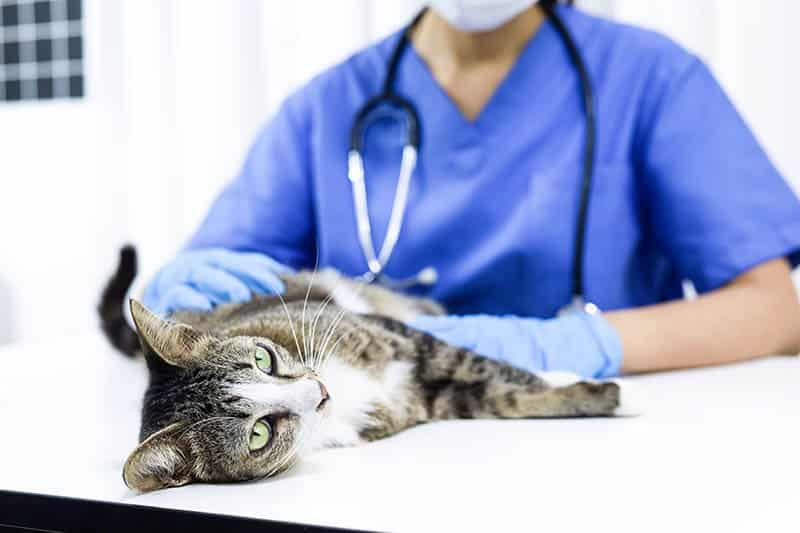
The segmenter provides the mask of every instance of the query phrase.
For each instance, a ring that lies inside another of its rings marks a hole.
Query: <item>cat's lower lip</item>
[[[330,397],[329,396],[325,396],[318,405],[316,409],[317,412],[320,412],[325,409],[329,402]]]
[[[321,398],[319,403],[315,410],[320,413],[325,407],[328,403],[330,396],[327,389],[322,381],[316,380],[320,390]]]

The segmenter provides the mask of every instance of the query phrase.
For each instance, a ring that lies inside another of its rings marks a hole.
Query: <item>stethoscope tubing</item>
[[[560,36],[577,71],[581,87],[582,99],[585,117],[585,136],[581,186],[579,196],[579,205],[574,246],[572,270],[572,296],[574,301],[585,300],[585,290],[583,273],[589,208],[594,169],[595,149],[597,136],[596,125],[596,114],[592,81],[585,63],[575,40],[551,4],[543,3],[542,7]]]
[[[421,143],[421,123],[418,112],[411,101],[394,92],[393,88],[400,58],[408,45],[410,32],[426,12],[425,8],[416,15],[403,32],[391,54],[381,92],[368,100],[356,114],[350,133],[350,147],[348,153],[348,175],[352,188],[359,242],[370,270],[362,277],[369,282],[386,282],[391,285],[406,286],[423,277],[432,283],[436,278],[435,271],[430,266],[422,271],[432,275],[416,277],[410,280],[392,281],[383,273],[397,243],[406,209],[411,176],[415,167]],[[403,157],[386,236],[377,255],[373,245],[366,192],[364,165],[361,154],[365,129],[370,114],[380,106],[387,104],[401,109],[405,116],[407,124],[407,140],[403,150]],[[551,4],[542,2],[541,6],[559,35],[578,74],[585,120],[585,134],[581,181],[572,265],[571,288],[572,298],[567,307],[577,307],[596,311],[596,306],[585,303],[584,267],[589,209],[594,168],[597,133],[594,94],[591,78],[575,39]]]

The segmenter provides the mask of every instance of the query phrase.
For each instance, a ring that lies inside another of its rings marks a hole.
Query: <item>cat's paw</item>
[[[576,374],[565,371],[547,371],[538,373],[538,377],[544,381],[549,387],[556,388],[568,387],[580,382],[593,383],[604,383],[611,382],[616,384],[619,388],[619,404],[613,411],[612,415],[616,417],[632,417],[641,415],[644,411],[642,403],[642,397],[640,389],[628,381],[617,379],[607,381],[603,380],[599,381],[583,378]]]
[[[619,388],[619,404],[613,412],[613,416],[618,417],[632,417],[641,415],[644,411],[643,400],[640,389],[629,381],[614,379],[612,382],[617,384]]]

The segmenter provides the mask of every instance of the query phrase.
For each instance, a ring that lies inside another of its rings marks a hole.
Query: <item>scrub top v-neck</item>
[[[520,91],[520,87],[535,87],[537,80],[547,76],[546,67],[541,61],[548,56],[544,53],[551,45],[560,45],[560,39],[548,22],[544,21],[540,27],[523,46],[518,55],[474,119],[467,118],[443,87],[438,82],[427,64],[411,42],[405,52],[404,76],[409,88],[414,87],[414,91],[420,91],[421,99],[414,101],[420,113],[430,113],[433,118],[440,114],[440,120],[447,126],[457,126],[470,135],[477,135],[479,141],[485,134],[504,128],[513,127],[513,114],[519,111],[519,107],[530,104],[530,94]],[[430,127],[435,127],[435,121]]]
[[[557,8],[576,40],[592,77],[597,102],[598,142],[584,262],[586,297],[605,309],[638,306],[680,297],[682,280],[690,279],[700,292],[716,288],[761,261],[786,255],[795,265],[800,258],[800,203],[777,172],[704,64],[691,54],[660,35],[596,18],[570,8]],[[570,300],[570,281],[585,124],[577,75],[553,26],[545,20],[473,122],[466,119],[410,45],[399,62],[395,91],[415,103],[421,119],[421,150],[409,193],[408,208],[398,243],[385,272],[393,278],[407,277],[432,264],[440,278],[434,286],[409,289],[441,301],[454,313],[486,313],[549,317]],[[367,270],[359,244],[346,167],[349,131],[355,114],[380,89],[390,54],[399,37],[399,32],[324,72],[287,99],[256,140],[238,177],[224,189],[188,246],[194,248],[217,246],[261,252],[297,268],[332,267],[355,276]],[[406,126],[391,109],[380,109],[363,134],[366,183],[375,242],[383,242],[394,193]]]

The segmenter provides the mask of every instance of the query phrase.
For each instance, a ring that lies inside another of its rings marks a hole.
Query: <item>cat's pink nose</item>
[[[316,409],[317,411],[321,411],[325,406],[330,398],[328,391],[324,384],[320,381],[317,381],[320,389],[321,397],[320,401]]]

